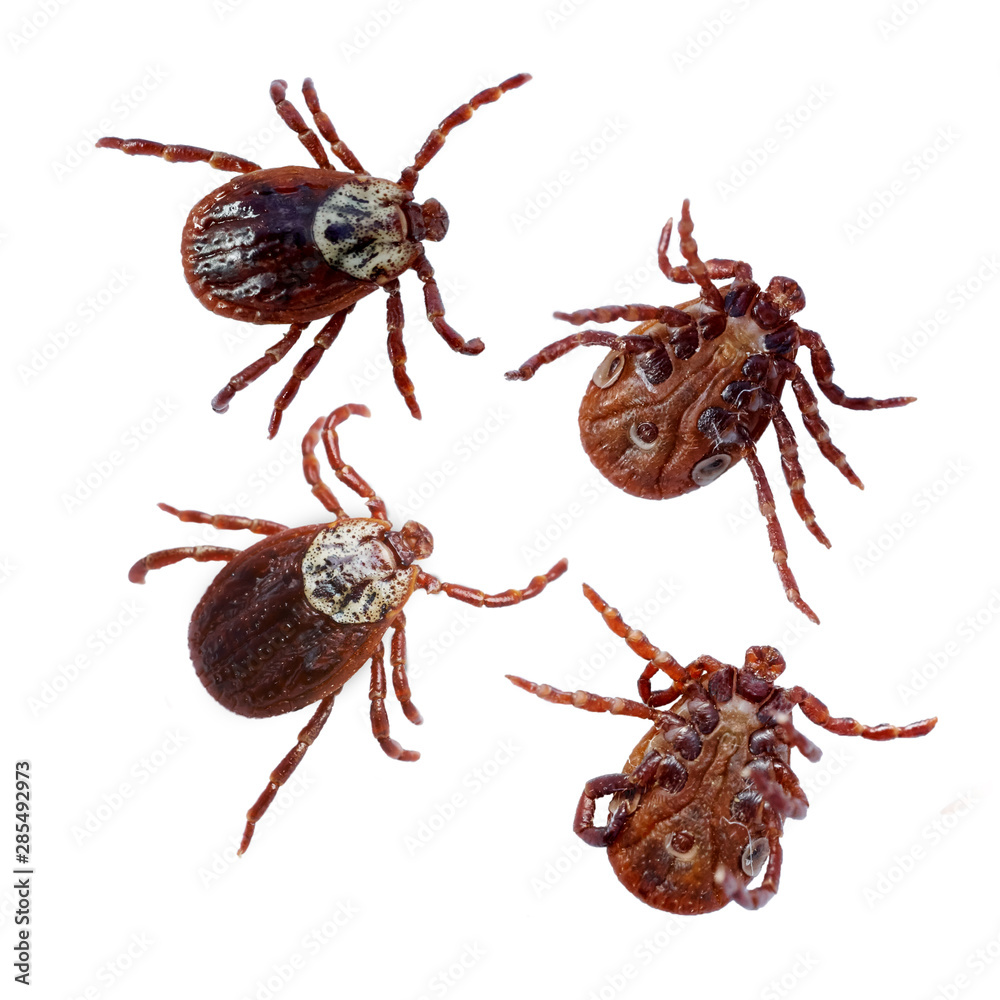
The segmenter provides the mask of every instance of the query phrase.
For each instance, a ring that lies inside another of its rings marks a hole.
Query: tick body
[[[523,588],[492,595],[457,584],[444,583],[421,569],[418,561],[431,555],[433,543],[429,529],[411,520],[396,532],[388,519],[385,505],[364,479],[341,459],[336,427],[351,414],[369,415],[366,408],[351,403],[316,421],[303,441],[303,468],[314,495],[335,518],[332,522],[290,528],[275,522],[159,506],[183,521],[210,524],[219,529],[246,530],[267,536],[243,551],[209,545],[157,551],[138,561],[129,572],[131,582],[144,583],[148,572],[186,559],[226,562],[195,608],[189,628],[189,649],[197,674],[209,693],[225,708],[251,719],[277,715],[320,703],[295,746],[273,772],[267,788],[249,812],[240,854],[248,847],[255,825],[321,730],[343,685],[369,661],[371,668],[371,720],[373,733],[387,756],[408,762],[420,757],[391,738],[385,704],[387,693],[383,640],[391,628],[390,661],[393,690],[406,718],[415,724],[423,721],[412,703],[407,679],[404,606],[416,589],[449,596],[476,606],[503,607],[534,597],[567,569],[565,559]],[[337,478],[365,499],[371,516],[350,518],[322,479],[315,449],[321,438]]]
[[[686,266],[671,266],[668,255],[673,219],[662,230],[658,253],[660,269],[672,281],[699,285],[700,296],[675,306],[630,305],[601,307],[554,315],[575,325],[623,319],[642,323],[624,336],[604,330],[587,330],[549,345],[506,377],[513,380],[528,380],[542,367],[581,345],[611,348],[587,386],[579,412],[580,439],[593,464],[614,484],[635,497],[668,499],[708,486],[743,459],[749,466],[786,598],[816,623],[819,619],[803,599],[787,561],[787,548],[768,481],[757,455],[756,443],[771,423],[775,428],[785,478],[797,513],[817,540],[830,546],[804,493],[805,480],[794,431],[779,399],[786,382],[790,382],[806,428],[821,452],[854,486],[863,487],[841,451],[832,443],[812,388],[795,360],[799,347],[809,350],[816,382],[829,401],[848,408],[866,410],[905,405],[914,397],[849,397],[832,380],[834,365],[820,336],[791,320],[805,305],[804,293],[794,279],[778,276],[761,290],[748,263],[729,259],[699,259],[688,203],[685,199],[678,231]],[[713,283],[719,279],[735,279],[722,289]]]
[[[629,756],[622,771],[595,778],[586,784],[576,812],[574,831],[589,845],[606,848],[612,868],[626,888],[650,906],[682,915],[715,911],[733,900],[752,910],[766,904],[778,889],[782,857],[780,839],[785,818],[804,819],[809,803],[790,765],[793,747],[813,762],[822,752],[792,724],[792,712],[797,705],[809,720],[833,733],[878,741],[927,735],[937,722],[932,718],[901,727],[890,725],[866,726],[851,718],[832,718],[824,704],[801,687],[780,688],[775,681],[785,669],[784,657],[771,646],[750,646],[743,666],[738,668],[703,655],[685,667],[630,626],[591,588],[584,584],[584,594],[610,627],[647,663],[637,682],[641,701],[605,697],[583,691],[567,692],[509,675],[513,684],[550,702],[649,720],[654,724]],[[611,796],[606,826],[595,826],[596,802]],[[662,671],[672,683],[667,688],[653,692],[650,681]],[[748,886],[763,873],[759,887]]]
[[[470,118],[474,110],[531,79],[522,73],[480,93],[441,121],[397,182],[371,176],[340,138],[321,106],[310,79],[303,84],[303,94],[317,129],[347,170],[335,170],[319,139],[287,98],[285,81],[274,81],[270,93],[280,116],[297,134],[318,165],[264,168],[240,157],[191,146],[170,145],[143,139],[101,138],[96,146],[183,162],[207,162],[218,169],[241,174],[204,197],[190,212],[182,237],[182,257],[186,279],[198,300],[215,313],[248,323],[291,325],[286,335],[255,362],[233,377],[212,401],[215,411],[224,413],[233,397],[285,356],[311,321],[327,319],[275,402],[268,431],[273,438],[284,411],[342,329],[346,317],[357,302],[381,287],[387,294],[388,349],[396,384],[414,417],[421,415],[406,368],[399,276],[413,269],[423,284],[427,318],[452,350],[473,355],[484,349],[480,339],[466,341],[444,320],[444,306],[422,242],[442,240],[448,231],[448,214],[436,199],[416,203],[413,192],[419,173],[440,149],[450,131]]]

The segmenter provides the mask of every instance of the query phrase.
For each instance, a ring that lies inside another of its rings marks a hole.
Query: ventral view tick
[[[684,200],[678,232],[686,266],[671,266],[668,255],[673,219],[663,227],[658,249],[659,268],[671,282],[699,285],[700,297],[673,306],[613,305],[554,315],[574,325],[625,320],[641,324],[625,335],[603,330],[586,330],[549,345],[505,376],[512,380],[530,380],[540,368],[580,346],[596,345],[611,349],[592,376],[580,406],[579,425],[584,450],[606,479],[633,496],[666,500],[709,485],[742,460],[749,466],[779,576],[788,600],[814,622],[820,620],[802,597],[787,561],[787,548],[770,487],[755,445],[769,425],[774,424],[784,475],[796,511],[816,540],[830,547],[804,492],[805,480],[794,431],[779,398],[789,380],[805,426],[820,451],[855,487],[864,488],[842,452],[832,442],[813,390],[795,359],[799,347],[808,350],[818,387],[832,403],[860,411],[908,405],[915,397],[850,397],[832,381],[834,366],[820,334],[799,326],[791,317],[805,307],[805,295],[796,280],[774,276],[764,290],[753,281],[751,265],[743,261],[717,258],[700,260],[688,200]],[[731,283],[719,289],[713,281],[730,279]]]
[[[325,725],[337,695],[350,678],[370,661],[371,731],[388,757],[411,762],[420,756],[391,739],[385,703],[387,691],[383,638],[392,629],[389,654],[393,690],[406,718],[417,725],[423,720],[412,702],[407,678],[404,606],[416,590],[443,594],[476,607],[501,608],[533,598],[567,570],[565,559],[524,587],[492,595],[458,584],[443,582],[422,569],[419,562],[432,554],[431,531],[413,520],[394,530],[384,503],[340,454],[336,427],[351,414],[369,416],[366,406],[348,404],[313,423],[302,444],[304,475],[318,501],[334,516],[331,522],[295,527],[244,517],[159,506],[179,519],[227,530],[247,530],[267,537],[243,550],[213,546],[190,546],[157,551],[137,561],[128,575],[133,583],[144,583],[148,572],[187,559],[226,562],[193,611],[188,634],[190,654],[199,678],[212,697],[232,712],[252,719],[278,715],[319,703],[295,745],[275,769],[264,792],[249,811],[239,854],[247,850],[255,825]],[[315,450],[321,439],[336,478],[364,499],[370,511],[368,517],[349,517],[321,477]]]
[[[792,724],[793,711],[797,705],[808,720],[834,734],[878,741],[925,736],[936,726],[936,717],[898,727],[887,723],[868,727],[852,718],[835,718],[818,698],[799,686],[783,688],[776,683],[786,666],[780,651],[770,646],[750,646],[740,668],[704,654],[685,666],[633,628],[590,587],[584,584],[584,594],[608,625],[646,664],[637,682],[641,701],[606,697],[584,691],[568,692],[508,674],[513,684],[549,702],[643,719],[653,725],[631,753],[622,770],[587,781],[576,811],[574,830],[588,845],[606,848],[614,872],[627,889],[650,906],[678,914],[706,914],[734,901],[751,910],[766,904],[778,889],[782,858],[781,837],[785,818],[804,819],[809,802],[791,766],[791,751],[796,748],[811,762],[819,761],[822,752]],[[611,796],[606,825],[595,825],[596,803]],[[651,680],[661,672],[671,684],[654,692]]]
[[[187,281],[200,303],[219,315],[254,324],[289,324],[288,332],[259,359],[235,375],[211,402],[216,412],[226,412],[232,398],[290,352],[311,321],[327,319],[274,402],[268,436],[277,433],[283,413],[340,332],[355,303],[382,287],[387,294],[388,352],[396,385],[414,418],[421,415],[406,368],[399,276],[412,269],[423,284],[427,319],[452,350],[462,354],[477,355],[485,345],[477,338],[466,341],[446,322],[444,305],[422,242],[443,240],[449,228],[448,214],[437,199],[415,202],[413,192],[421,171],[440,150],[451,130],[471,119],[473,111],[531,80],[524,72],[484,90],[449,114],[432,132],[396,182],[372,176],[338,134],[329,116],[322,110],[311,78],[303,82],[303,97],[317,129],[346,170],[333,167],[319,138],[286,96],[287,82],[274,80],[270,93],[279,116],[297,135],[316,163],[315,167],[288,166],[264,169],[243,157],[188,145],[174,145],[143,139],[101,138],[95,145],[135,155],[157,156],[173,162],[206,162],[217,169],[241,175],[206,195],[190,212],[182,234],[182,260]]]

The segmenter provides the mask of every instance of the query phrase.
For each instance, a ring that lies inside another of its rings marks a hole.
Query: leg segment
[[[804,795],[798,796],[791,795],[776,781],[767,774],[765,770],[756,767],[751,770],[750,775],[751,782],[760,794],[763,800],[778,816],[796,819],[802,819],[806,816],[808,803]]]
[[[330,144],[333,152],[347,167],[349,171],[356,173],[367,173],[357,158],[353,153],[339,137],[329,116],[321,110],[317,94],[311,78],[306,78],[303,84],[303,94],[308,108],[320,133]]]
[[[313,495],[321,502],[326,509],[335,515],[335,520],[348,517],[333,493],[321,477],[319,461],[315,454],[315,448],[318,443],[326,421],[325,417],[320,417],[313,424],[303,440],[302,446],[303,460],[303,470],[307,483],[311,486]],[[366,407],[363,415],[369,415]]]
[[[535,576],[524,590],[513,588],[495,595],[489,595],[480,590],[469,588],[463,585],[443,582],[422,570],[418,573],[416,587],[424,589],[431,594],[443,592],[450,597],[478,607],[507,607],[535,597],[543,591],[545,587],[563,574],[569,565],[567,559],[562,559],[545,574]]]
[[[411,695],[406,670],[405,615],[400,611],[392,626],[393,630],[390,649],[390,659],[394,692],[406,717],[411,723],[419,725],[423,721],[421,715],[411,700]]]
[[[244,854],[250,843],[256,823],[260,820],[275,797],[279,789],[287,780],[298,766],[309,747],[318,736],[328,719],[338,690],[320,701],[316,711],[305,727],[300,731],[296,745],[289,752],[270,775],[269,784],[248,812],[247,820],[238,855]]]
[[[334,410],[326,419],[323,425],[322,436],[328,460],[338,479],[364,499],[372,517],[388,521],[387,511],[384,502],[377,496],[372,488],[351,466],[344,463],[339,451],[339,440],[335,428],[352,414],[369,417],[371,413],[366,406],[359,404],[345,404]]]
[[[590,846],[606,848],[612,844],[623,828],[628,812],[624,805],[610,815],[606,827],[595,827],[593,822],[598,798],[629,790],[635,787],[626,774],[606,774],[588,781],[579,801],[574,820],[574,832]]]
[[[483,90],[450,114],[432,131],[415,157],[414,163],[403,170],[399,181],[399,185],[412,192],[420,172],[441,149],[447,136],[452,130],[470,119],[474,111],[485,104],[495,102],[507,91],[518,88],[531,79],[530,74],[522,73],[508,79],[497,86]]]
[[[542,365],[553,362],[575,348],[582,346],[600,346],[630,354],[641,353],[654,348],[658,343],[654,338],[644,335],[617,335],[607,331],[588,330],[572,335],[549,345],[530,358],[516,370],[508,371],[505,375],[506,380],[529,380]]]
[[[750,266],[743,262],[717,259],[710,260],[711,268],[698,257],[697,242],[693,238],[693,225],[689,210],[689,199],[685,199],[682,205],[681,221],[678,226],[681,252],[687,261],[687,267],[672,267],[666,255],[672,231],[673,219],[669,219],[662,232],[658,248],[658,260],[661,271],[671,280],[681,283],[697,283],[701,289],[703,301],[717,312],[724,312],[724,303],[720,292],[712,282],[712,278],[740,277],[748,279],[752,277]]]
[[[691,325],[696,321],[684,311],[668,306],[655,306],[640,304],[630,304],[622,306],[605,306],[592,309],[577,310],[572,313],[557,312],[553,314],[555,318],[577,326],[588,322],[607,323],[622,319],[632,322],[641,322],[651,320],[658,320],[669,327],[683,327]]]
[[[600,612],[610,630],[625,640],[630,649],[643,659],[649,661],[639,681],[639,691],[645,703],[650,693],[649,679],[658,671],[663,671],[675,682],[684,682],[698,676],[698,672],[692,672],[690,668],[685,668],[670,654],[653,645],[641,631],[632,628],[625,623],[617,609],[609,606],[589,585],[583,583],[583,591],[585,596],[596,610]]]
[[[417,419],[421,419],[421,412],[415,397],[414,386],[406,372],[406,362],[407,358],[402,336],[404,323],[404,317],[398,278],[394,279],[383,286],[388,294],[387,305],[388,353],[392,366],[394,381],[412,416]]]
[[[143,139],[123,139],[115,137],[104,137],[95,142],[95,147],[116,149],[130,155],[148,155],[161,157],[169,162],[208,162],[213,168],[229,172],[249,173],[261,169],[258,164],[235,155],[188,145],[171,145]]]
[[[481,352],[485,345],[478,337],[467,342],[444,320],[445,310],[438,286],[434,277],[434,271],[425,255],[421,255],[412,267],[424,285],[424,296],[427,319],[452,350],[460,354],[475,355]]]
[[[772,417],[779,445],[782,461],[782,469],[797,513],[815,538],[829,548],[831,543],[816,521],[814,512],[804,493],[805,475],[798,458],[797,444],[792,426],[778,402]]]
[[[273,521],[254,519],[232,515],[210,515],[203,512],[192,510],[179,510],[165,503],[159,503],[158,507],[166,512],[175,516],[183,522],[189,522],[210,524],[217,529],[236,530],[241,530],[245,529],[257,534],[269,535],[285,530],[287,526]]]
[[[768,864],[761,887],[748,891],[734,874],[723,869],[716,873],[716,879],[723,893],[729,898],[747,909],[756,910],[766,904],[777,891],[780,877],[782,854],[779,837],[780,833],[778,825],[773,823],[768,829],[767,837],[769,848]]]
[[[218,413],[226,412],[234,395],[252,383],[271,367],[282,359],[295,344],[308,324],[304,323],[293,323],[288,332],[279,342],[267,350],[263,356],[231,378],[228,384],[216,394],[211,403],[213,410]]]
[[[391,758],[407,762],[419,759],[419,752],[404,750],[400,744],[389,736],[390,729],[384,702],[387,692],[386,677],[384,669],[384,646],[380,643],[373,654],[371,662],[371,681],[369,695],[371,702],[370,712],[372,732],[385,753]]]
[[[807,430],[817,443],[820,451],[853,485],[863,489],[863,484],[849,465],[845,455],[832,443],[828,426],[819,415],[817,399],[801,370],[792,379],[792,387]]]
[[[877,399],[870,397],[848,397],[841,388],[832,382],[834,367],[831,357],[819,334],[799,327],[799,343],[808,349],[811,356],[813,371],[822,392],[834,403],[850,409],[871,409],[895,407],[905,405],[915,401],[916,397],[895,397],[884,399]]]
[[[268,435],[269,439],[273,438],[279,429],[283,412],[295,397],[301,384],[314,370],[324,353],[332,344],[341,331],[347,316],[354,308],[354,304],[334,314],[317,335],[312,346],[308,349],[296,365],[290,378],[276,398],[270,421]]]
[[[910,738],[926,735],[936,726],[937,717],[919,721],[900,727],[889,724],[867,726],[849,717],[838,718],[830,716],[827,706],[813,695],[797,685],[786,690],[786,694],[793,703],[798,705],[809,720],[836,735],[857,736],[876,741],[881,741],[899,738]]]
[[[539,684],[514,675],[505,675],[516,686],[545,700],[557,704],[570,705],[590,712],[607,712],[611,714],[631,716],[656,722],[660,720],[661,713],[641,703],[628,699],[603,697],[586,691],[567,692],[554,688],[547,684]]]
[[[309,128],[296,108],[286,99],[287,83],[283,80],[274,80],[270,87],[270,96],[275,105],[276,111],[288,127],[297,133],[299,139],[320,168],[330,169],[331,166],[328,157],[315,132]]]
[[[186,559],[192,559],[197,562],[218,561],[229,561],[242,550],[215,546],[188,546],[154,552],[137,561],[129,571],[129,581],[143,585],[148,571],[164,567]]]
[[[764,471],[757,456],[753,442],[748,438],[745,443],[744,458],[750,469],[755,483],[760,511],[766,519],[769,538],[774,560],[788,600],[792,603],[814,623],[819,624],[819,619],[801,597],[793,574],[787,563],[787,551],[782,529],[775,513],[774,499]]]

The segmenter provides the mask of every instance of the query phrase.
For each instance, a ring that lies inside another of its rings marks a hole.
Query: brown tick
[[[432,132],[397,183],[371,176],[339,137],[329,117],[322,111],[311,78],[303,83],[303,97],[318,130],[348,171],[334,169],[318,137],[287,98],[285,80],[273,81],[270,94],[280,117],[299,137],[318,167],[288,166],[268,169],[235,155],[184,145],[170,145],[143,139],[101,138],[95,145],[135,155],[158,156],[173,162],[207,161],[213,168],[242,174],[207,195],[191,210],[182,234],[181,252],[186,278],[195,296],[214,313],[255,324],[291,324],[287,334],[258,360],[234,376],[211,402],[216,412],[226,412],[232,397],[284,357],[312,320],[329,317],[275,401],[269,427],[271,438],[277,431],[284,411],[340,332],[355,303],[380,287],[387,292],[388,351],[396,384],[414,417],[421,416],[407,372],[399,275],[412,268],[423,283],[427,318],[449,347],[462,354],[476,355],[485,347],[479,338],[467,342],[444,320],[445,310],[422,240],[441,241],[448,231],[448,215],[436,199],[414,202],[413,190],[421,171],[440,150],[451,130],[469,120],[475,110],[530,80],[529,74],[520,74],[479,93],[445,118]]]
[[[541,365],[552,362],[578,346],[597,345],[612,349],[594,373],[580,407],[579,422],[583,445],[594,466],[615,485],[634,496],[665,500],[708,485],[743,458],[749,466],[781,581],[789,600],[815,623],[819,619],[802,598],[787,562],[786,542],[775,512],[774,498],[754,446],[769,424],[774,423],[785,477],[797,512],[815,538],[830,547],[804,492],[805,477],[798,456],[795,434],[778,398],[789,379],[806,428],[821,452],[854,486],[864,487],[840,450],[831,441],[828,427],[819,415],[816,397],[794,357],[801,346],[810,352],[813,371],[820,389],[830,401],[846,408],[867,410],[905,405],[915,397],[881,399],[848,397],[832,380],[834,365],[820,335],[799,326],[790,317],[805,306],[804,293],[793,279],[777,276],[763,290],[753,281],[750,264],[730,259],[699,260],[688,201],[684,200],[679,228],[680,248],[688,266],[671,266],[667,254],[673,220],[668,220],[659,239],[659,269],[673,282],[699,284],[700,297],[673,307],[636,304],[553,314],[574,325],[623,319],[642,323],[627,335],[589,329],[549,345],[505,377],[514,380],[530,379]],[[717,288],[712,279],[735,279],[729,286]]]
[[[420,757],[391,739],[384,701],[387,693],[382,636],[391,628],[390,660],[394,692],[408,721],[418,724],[423,720],[412,703],[407,679],[404,605],[416,589],[445,595],[475,606],[506,607],[534,597],[568,568],[564,559],[546,574],[535,577],[524,590],[511,589],[495,595],[436,579],[416,563],[432,554],[432,534],[421,524],[408,520],[399,531],[393,530],[383,502],[362,477],[341,459],[336,427],[351,414],[369,416],[368,408],[351,403],[316,421],[303,440],[303,469],[314,495],[334,517],[333,522],[290,528],[276,522],[159,506],[182,521],[209,524],[218,529],[245,529],[268,537],[243,550],[213,546],[182,547],[155,552],[139,560],[128,573],[132,583],[144,583],[147,572],[187,559],[226,562],[193,612],[188,635],[190,652],[197,674],[209,693],[227,709],[251,719],[283,714],[320,702],[292,749],[271,774],[269,785],[249,811],[239,854],[248,848],[254,827],[327,722],[336,694],[367,661],[371,661],[371,730],[387,756],[409,762]],[[337,479],[364,498],[371,514],[360,518],[349,518],[321,477],[315,449],[321,438]]]
[[[641,702],[578,691],[571,693],[508,675],[512,683],[546,700],[592,711],[633,716],[651,721],[653,726],[631,753],[622,771],[587,781],[576,812],[574,831],[589,845],[606,848],[614,871],[628,890],[653,907],[684,915],[715,911],[733,900],[752,910],[764,905],[777,891],[781,865],[781,837],[784,818],[802,819],[807,812],[808,800],[789,764],[791,747],[798,748],[810,761],[818,761],[822,752],[791,723],[795,705],[812,722],[833,733],[879,740],[924,736],[936,726],[936,717],[901,727],[886,724],[870,727],[849,718],[832,718],[824,704],[801,687],[782,688],[774,682],[786,667],[782,655],[771,646],[751,646],[740,669],[703,654],[685,667],[630,626],[586,584],[583,591],[610,629],[647,663],[637,683]],[[594,826],[596,799],[612,795],[606,826]],[[651,679],[661,670],[672,682],[668,689],[651,691]],[[747,887],[763,871],[759,888]]]

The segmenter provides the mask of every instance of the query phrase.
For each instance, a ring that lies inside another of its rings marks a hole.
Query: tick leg
[[[508,79],[498,85],[481,91],[446,117],[437,128],[432,131],[418,152],[412,165],[403,170],[398,184],[408,190],[412,191],[418,179],[419,173],[441,149],[447,136],[452,130],[470,119],[474,111],[483,105],[497,101],[507,91],[518,88],[531,79],[530,74],[522,73]]]
[[[649,661],[639,681],[639,691],[645,703],[650,695],[649,679],[658,671],[663,671],[675,682],[684,682],[698,676],[702,672],[695,669],[695,664],[685,669],[672,655],[654,646],[642,632],[632,628],[625,623],[617,609],[608,605],[600,595],[587,584],[583,584],[584,595],[601,615],[611,631],[625,640],[630,649],[643,659]],[[712,660],[709,656],[703,660]]]
[[[270,775],[269,784],[247,813],[247,820],[241,843],[237,853],[240,857],[247,850],[254,832],[255,825],[263,816],[281,787],[296,769],[309,747],[315,741],[328,719],[338,691],[321,700],[315,713],[298,735],[298,741]]]
[[[547,684],[539,684],[514,675],[505,675],[514,685],[547,701],[557,704],[569,705],[588,711],[630,716],[658,722],[662,713],[644,704],[628,699],[605,697],[584,691],[568,692],[554,688]]]
[[[400,704],[405,716],[411,723],[419,725],[423,721],[421,715],[411,700],[411,695],[406,670],[405,615],[400,611],[393,623],[393,631],[390,649],[390,662],[393,669],[392,676],[395,695]]]
[[[763,768],[753,767],[750,772],[750,780],[768,806],[779,816],[794,819],[802,819],[806,816],[808,803],[800,789],[800,796],[791,795],[773,778],[769,776]]]
[[[433,267],[422,252],[412,266],[424,286],[424,296],[427,319],[452,350],[464,355],[475,355],[481,352],[485,345],[478,337],[467,342],[444,320],[445,308],[434,275]]]
[[[270,87],[270,96],[275,105],[276,111],[288,127],[293,130],[320,168],[331,169],[329,159],[316,134],[306,123],[296,108],[286,99],[287,83],[283,80],[273,80]]]
[[[813,331],[799,328],[799,343],[809,350],[814,374],[821,391],[835,404],[852,409],[871,409],[895,407],[905,405],[915,401],[916,397],[894,397],[883,399],[877,399],[870,397],[848,397],[841,388],[832,382],[834,367],[831,357],[819,334]]]
[[[692,325],[695,321],[692,317],[683,311],[669,306],[656,306],[641,304],[630,304],[622,306],[604,306],[591,309],[578,310],[571,313],[557,312],[553,314],[555,318],[577,326],[588,322],[607,323],[622,319],[632,322],[658,320],[667,326],[680,327]]]
[[[319,441],[326,419],[320,416],[313,424],[303,440],[302,446],[304,475],[308,484],[312,487],[312,492],[328,511],[334,514],[337,520],[348,516],[326,483],[322,480],[319,461],[315,454],[315,448]],[[361,407],[357,412],[363,411],[363,415],[368,416],[369,412],[366,407]]]
[[[412,416],[417,419],[421,419],[421,412],[415,397],[414,387],[406,372],[406,362],[407,358],[402,336],[404,323],[404,316],[398,279],[393,279],[384,286],[388,296],[387,303],[388,353],[392,366],[393,377],[398,390],[403,397]]]
[[[303,95],[319,132],[330,144],[333,152],[345,165],[351,171],[357,173],[367,173],[357,158],[341,139],[337,133],[329,116],[321,110],[317,94],[311,78],[306,78],[303,84]]]
[[[158,156],[170,162],[208,162],[213,168],[229,172],[248,173],[262,169],[258,164],[235,155],[188,145],[171,145],[143,139],[123,139],[115,137],[103,137],[95,143],[95,147],[116,149],[130,155],[143,155]]]
[[[414,761],[420,758],[419,752],[404,750],[400,744],[389,737],[390,727],[384,703],[387,691],[386,677],[384,669],[384,646],[380,643],[373,654],[371,662],[371,679],[369,695],[371,702],[370,713],[372,732],[385,753],[391,758],[403,761]]]
[[[418,572],[416,587],[424,589],[431,594],[443,592],[450,597],[478,607],[507,607],[535,597],[543,591],[545,587],[563,574],[568,566],[568,560],[562,559],[545,574],[535,576],[524,590],[512,588],[501,593],[493,595],[458,584],[443,582],[422,570]]]
[[[848,736],[860,736],[866,739],[877,741],[924,736],[933,730],[937,721],[936,717],[923,720],[900,727],[889,724],[881,724],[874,726],[865,725],[849,717],[838,718],[830,716],[827,706],[812,694],[798,686],[786,689],[786,694],[790,701],[800,706],[803,713],[809,720],[834,734]]]
[[[242,550],[215,546],[188,546],[154,552],[137,561],[129,571],[129,581],[143,585],[148,571],[164,567],[186,559],[192,559],[197,562],[218,561],[229,561]]]
[[[843,452],[832,443],[828,426],[819,414],[817,399],[800,368],[792,380],[792,386],[806,429],[816,442],[822,455],[829,461],[854,485],[863,490],[863,484],[850,466]]]
[[[660,269],[668,279],[677,283],[694,283],[698,280],[693,273],[694,268],[671,265],[668,258],[668,248],[672,232],[673,222],[672,218],[667,221],[662,231],[658,247],[658,261]],[[752,279],[752,268],[747,262],[728,259],[714,258],[704,262],[696,261],[704,267],[709,278],[720,280],[737,277],[748,281]],[[690,222],[689,203],[686,199],[682,211],[682,216],[686,211]],[[697,261],[696,243],[694,253]],[[684,248],[682,239],[682,253]]]
[[[263,356],[231,378],[227,385],[215,395],[211,403],[213,410],[218,413],[226,412],[233,397],[237,392],[245,388],[283,358],[298,340],[308,323],[293,323],[285,336],[276,344],[267,350]]]
[[[601,346],[628,354],[642,353],[657,346],[658,341],[646,335],[617,335],[608,331],[589,330],[575,334],[548,345],[530,358],[517,369],[505,373],[506,380],[529,380],[542,365],[553,362],[577,347],[584,346]]]
[[[377,496],[372,488],[351,466],[344,463],[339,451],[339,439],[335,428],[352,414],[368,417],[370,413],[366,406],[359,404],[345,404],[332,412],[326,419],[323,425],[322,436],[329,462],[339,480],[363,498],[368,506],[372,517],[388,521],[387,511],[384,502]]]
[[[798,455],[797,444],[792,426],[779,403],[772,416],[782,460],[782,468],[796,511],[812,535],[829,549],[830,543],[827,537],[816,521],[814,511],[805,495],[804,488],[806,480]]]
[[[818,625],[820,620],[801,597],[793,574],[787,563],[787,550],[782,530],[776,515],[773,495],[764,471],[757,456],[753,442],[747,439],[745,443],[744,458],[751,471],[755,484],[760,511],[766,520],[771,549],[787,599],[812,621]]]
[[[769,848],[768,864],[761,887],[748,891],[732,872],[720,867],[715,877],[723,893],[729,898],[747,909],[756,910],[766,904],[776,893],[780,878],[782,853],[779,838],[779,828],[773,823],[769,826],[767,837]]]
[[[273,438],[279,429],[283,412],[295,397],[302,383],[313,371],[326,351],[332,344],[341,331],[347,316],[354,308],[354,304],[334,314],[322,328],[315,338],[314,343],[303,355],[296,365],[290,378],[276,398],[269,425],[268,438]]]
[[[219,529],[234,530],[241,530],[245,529],[257,534],[270,535],[286,530],[287,526],[279,523],[267,520],[255,519],[232,515],[211,515],[203,512],[192,510],[180,510],[164,503],[159,503],[158,507],[168,513],[173,515],[183,522],[205,523]]]
[[[606,848],[612,844],[620,833],[629,813],[624,803],[610,816],[605,827],[595,827],[593,823],[596,809],[596,802],[598,798],[636,788],[627,775],[619,773],[605,775],[589,780],[586,784],[578,804],[574,820],[574,832],[590,846]]]
[[[698,257],[697,244],[692,235],[693,225],[689,210],[689,199],[685,199],[682,205],[681,221],[678,226],[678,231],[681,251],[688,263],[686,268],[671,267],[667,255],[667,249],[672,232],[673,218],[668,220],[662,232],[658,249],[658,259],[661,270],[671,280],[683,283],[696,282],[701,289],[701,299],[716,312],[724,312],[724,303],[720,292],[712,282],[712,277],[706,264]],[[736,275],[747,278],[751,277],[749,266],[745,265],[746,271],[738,270],[734,266],[742,263],[715,260],[712,264],[733,264],[735,269],[725,277]]]

